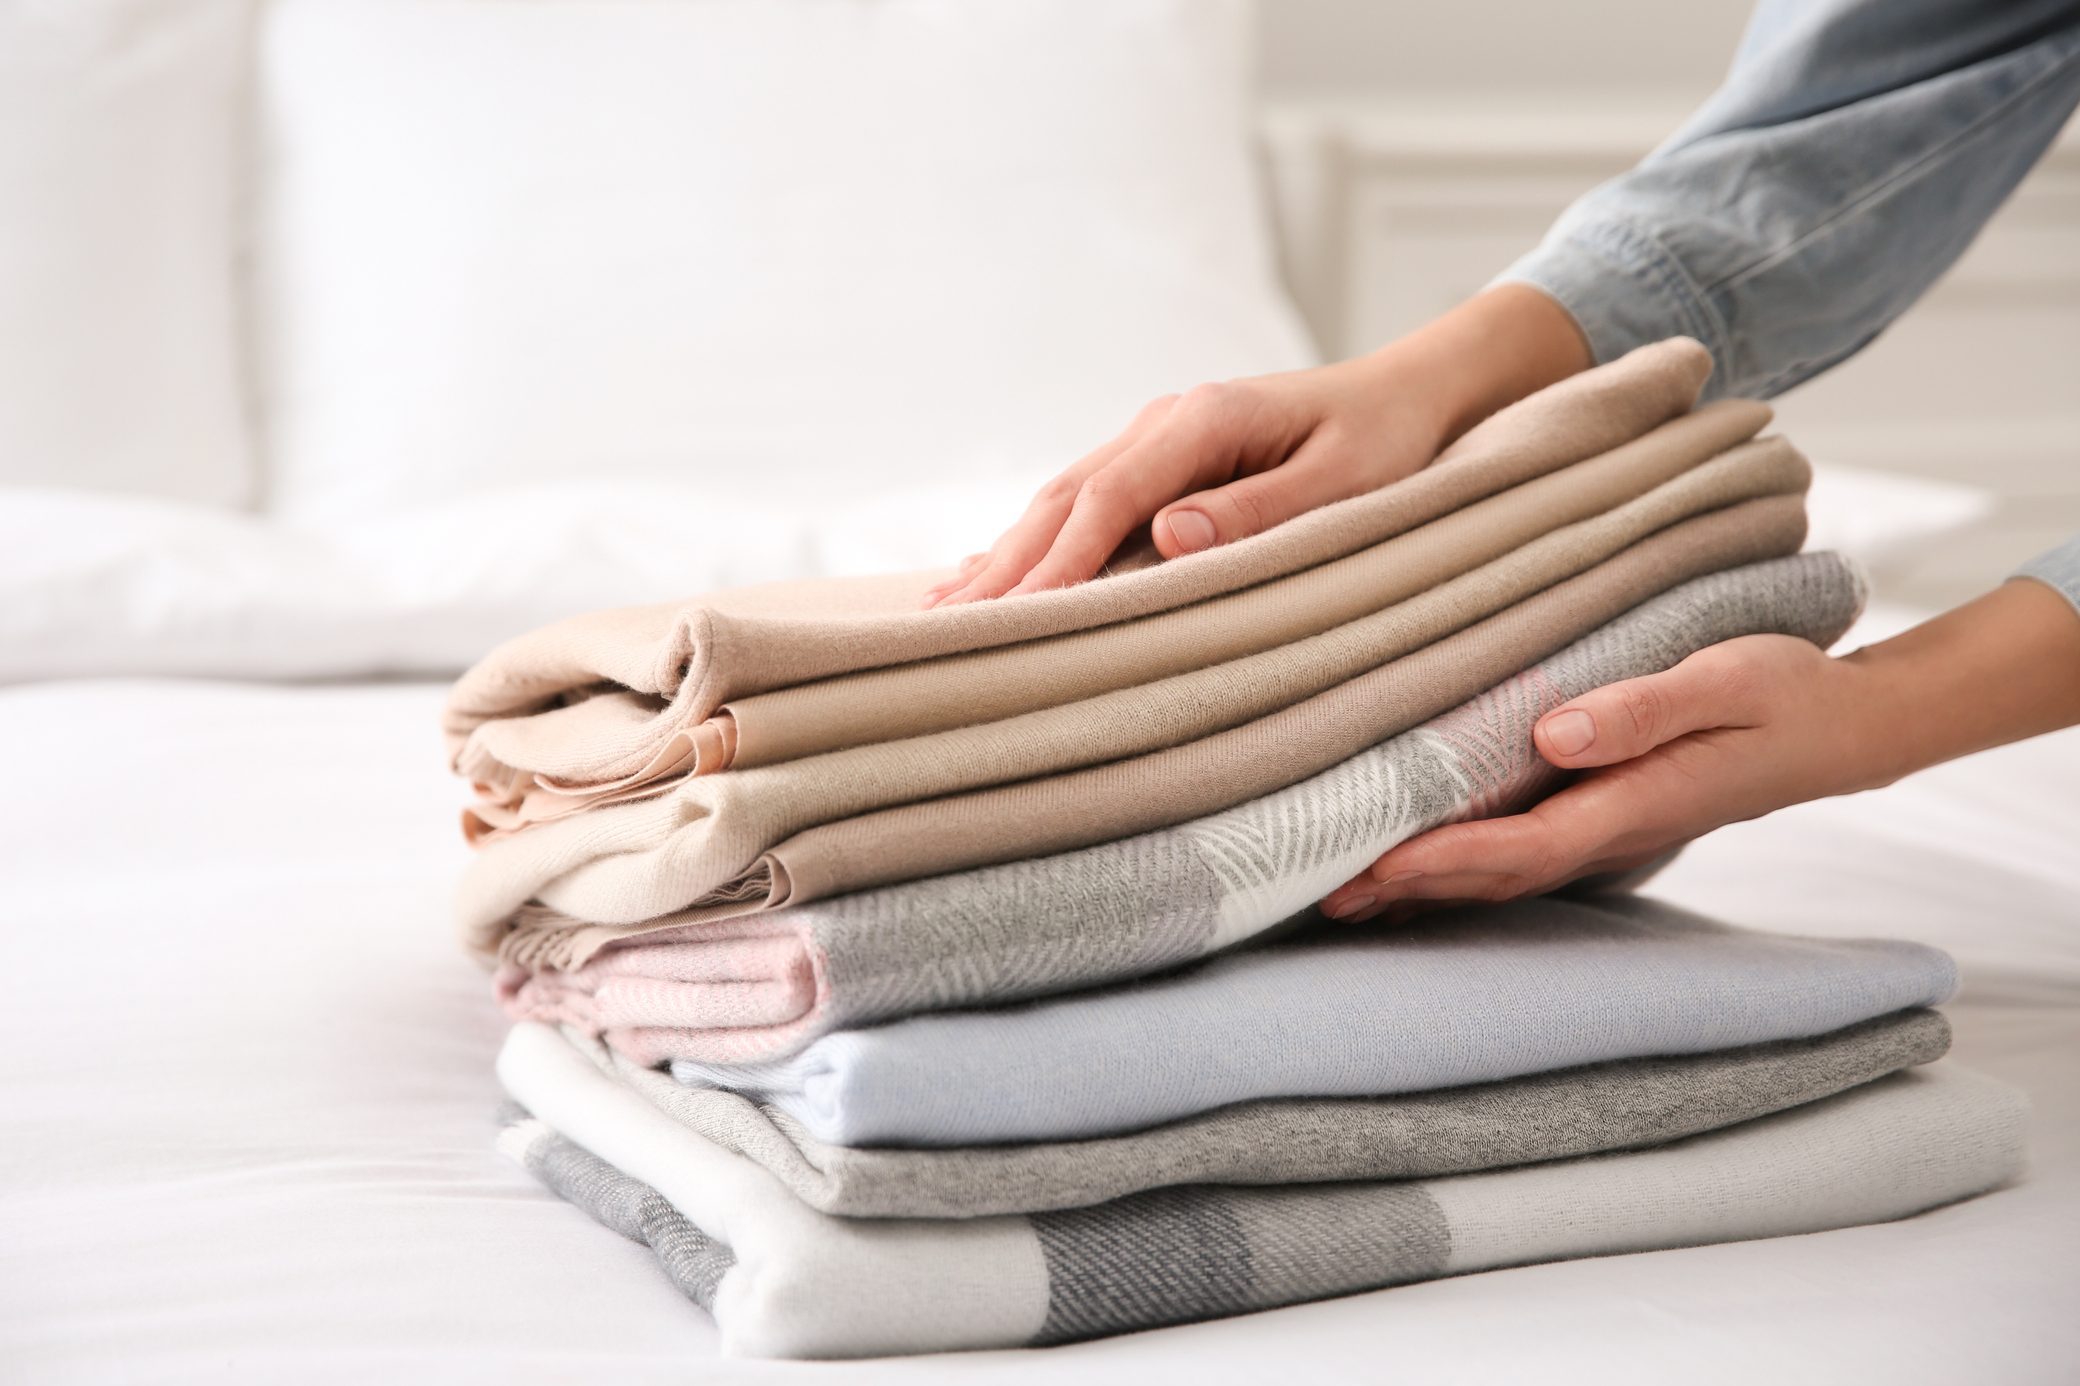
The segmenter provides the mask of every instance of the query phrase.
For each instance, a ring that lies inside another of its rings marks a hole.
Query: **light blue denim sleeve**
[[[2080,615],[2080,535],[2024,564],[2015,576],[2033,578],[2050,586],[2066,598]]]
[[[1578,320],[1600,361],[1673,334],[1694,336],[1713,352],[1712,396],[1771,397],[1851,356],[1909,307],[1958,257],[2040,157],[2080,101],[2080,4],[2065,0],[1762,0],[1723,86],[1688,122],[1630,172],[1589,192],[1564,213],[1541,244],[1502,276],[1532,283],[1556,297]]]
[[[1500,277],[1534,284],[1556,298],[1579,323],[1599,362],[1669,335],[1690,335],[1710,348],[1716,365],[1706,395],[1771,397],[1829,368],[1867,345],[1955,262],[2080,106],[2080,4],[2073,0],[1761,0],[1722,88],[1680,129],[1630,172],[1589,192],[1563,214],[1540,245]],[[2080,603],[2080,539],[2038,558],[2024,570]]]

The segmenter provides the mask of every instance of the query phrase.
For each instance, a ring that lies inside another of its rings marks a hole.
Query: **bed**
[[[435,726],[444,678],[500,637],[569,611],[770,577],[944,563],[995,529],[1069,445],[1088,445],[1161,388],[1305,363],[1310,351],[1274,280],[1246,160],[1246,5],[1222,0],[1064,0],[1046,7],[641,0],[267,0],[86,0],[0,11],[14,120],[0,121],[0,207],[32,206],[0,260],[0,376],[36,407],[0,411],[0,707],[8,960],[0,987],[0,1379],[32,1381],[1075,1381],[2057,1381],[2080,1355],[2080,731],[1973,758],[1861,798],[1813,805],[1721,832],[1686,852],[1652,889],[1725,919],[1769,928],[1921,938],[1958,956],[1957,1057],[2028,1090],[2036,1105],[2031,1172],[2012,1188],[1906,1222],[1809,1237],[1504,1271],[1048,1351],[815,1366],[719,1361],[712,1329],[651,1262],[493,1152],[499,1012],[455,940],[447,903],[466,852]],[[1983,496],[1823,471],[1814,538],[1871,558],[1953,528]],[[854,177],[863,130],[915,154],[892,185]],[[708,219],[715,187],[829,235]],[[920,411],[916,381],[958,381],[957,406]],[[811,72],[822,105],[765,101]]]
[[[54,681],[0,690],[0,715],[38,735],[16,741],[5,809],[13,964],[5,971],[1,1362],[20,1380],[716,1380],[761,1379],[1089,1381],[1306,1379],[2055,1381],[2080,1349],[2069,1297],[2080,1268],[2080,801],[2080,732],[1975,757],[1861,798],[1811,805],[1721,832],[1690,849],[1653,889],[1734,922],[1818,933],[1899,935],[1952,949],[1966,977],[1954,1016],[1958,1060],[2026,1088],[2036,1105],[2031,1171],[2017,1186],[1903,1223],[1790,1239],[1503,1271],[1050,1351],[802,1368],[715,1360],[712,1328],[660,1275],[646,1250],[602,1230],[493,1153],[491,1060],[503,1028],[480,972],[454,947],[445,904],[463,853],[433,728],[440,687],[422,682],[290,685],[153,679]]]

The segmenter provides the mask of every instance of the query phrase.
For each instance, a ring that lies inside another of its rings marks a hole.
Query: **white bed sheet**
[[[482,977],[452,946],[445,905],[463,855],[433,727],[439,689],[423,684],[296,687],[145,681],[52,683],[0,690],[9,774],[0,827],[6,850],[7,963],[0,974],[0,1373],[5,1380],[345,1380],[969,1382],[1558,1381],[2068,1381],[2080,1349],[2080,946],[2080,733],[1979,757],[1860,800],[1809,806],[1721,833],[1679,860],[1656,889],[1735,921],[1796,930],[1893,933],[1950,947],[1967,976],[1954,1016],[1961,1060],[2028,1088],[2037,1104],[2032,1174],[2016,1188],[1900,1224],[1774,1241],[1504,1271],[1056,1350],[829,1366],[716,1361],[709,1323],[673,1291],[648,1256],[557,1201],[491,1152],[492,1056],[502,1028]]]

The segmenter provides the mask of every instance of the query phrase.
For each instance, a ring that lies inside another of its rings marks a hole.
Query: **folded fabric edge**
[[[953,1147],[855,1147],[821,1141],[781,1109],[726,1090],[684,1086],[623,1056],[609,1056],[615,1075],[680,1124],[770,1170],[812,1208],[849,1217],[967,1217],[1040,1212],[1087,1205],[1178,1183],[1267,1184],[1435,1177],[1660,1144],[1818,1100],[1899,1070],[1933,1063],[1948,1053],[1953,1033],[1940,1011],[1914,1007],[1829,1032],[1705,1053],[1616,1060],[1473,1085],[1380,1097],[1256,1099],[1122,1134],[1024,1144]],[[1381,1146],[1394,1128],[1376,1124],[1363,1150],[1339,1144],[1338,1128],[1350,1131],[1406,1113],[1416,1119],[1469,1113],[1457,1126],[1436,1128],[1421,1148]],[[1251,1166],[1241,1147],[1218,1143],[1253,1131],[1270,1143],[1272,1130],[1312,1152]],[[1520,1114],[1499,1125],[1498,1101]],[[1135,1160],[1160,1177],[1132,1174]]]
[[[1918,1074],[1899,1073],[1813,1103],[1666,1145],[1442,1179],[1263,1190],[1184,1189],[1123,1200],[1126,1222],[1097,1209],[982,1221],[1036,1242],[1042,1260],[1027,1269],[1000,1254],[964,1279],[959,1250],[973,1239],[941,1240],[960,1223],[883,1222],[888,1241],[803,1207],[751,1214],[760,1238],[777,1232],[789,1258],[831,1237],[832,1262],[766,1265],[767,1284],[735,1294],[720,1319],[726,1355],[840,1357],[1056,1342],[1232,1314],[1443,1276],[1551,1261],[1815,1232],[1906,1218],[2004,1186],[2019,1171],[2028,1104],[2013,1088],[1943,1064]],[[1335,1246],[1315,1244],[1303,1268],[1278,1271],[1274,1284],[1232,1282],[1222,1268],[1247,1265],[1257,1237],[1298,1252],[1312,1238],[1281,1209],[1295,1209]],[[602,1161],[554,1130],[514,1138],[521,1151],[570,1147],[596,1187]],[[687,1241],[713,1262],[717,1246],[670,1197],[608,1167],[679,1214]],[[866,1268],[881,1261],[904,1285],[880,1290]],[[715,1149],[696,1163],[742,1160]],[[1238,1236],[1240,1262],[1217,1249]],[[611,1146],[636,1138],[601,1127]],[[689,1151],[707,1143],[684,1132]],[[1390,1247],[1373,1244],[1391,1226]]]
[[[729,890],[715,893],[692,908],[638,923],[599,924],[567,919],[553,926],[560,932],[553,938],[533,937],[527,928],[501,929],[498,936],[486,940],[486,951],[500,947],[512,959],[523,949],[530,964],[542,964],[559,958],[563,966],[579,966],[601,948],[667,929],[780,908],[821,898],[821,890],[801,902],[785,854],[791,843],[822,830],[813,830],[763,853]],[[1819,552],[1734,566],[1728,572],[1794,562],[1814,569],[1814,574],[1847,586],[1846,601],[1838,597],[1796,633],[1824,647],[1834,642],[1852,623],[1862,606],[1869,586],[1860,568],[1836,553]],[[1693,583],[1715,580],[1710,575],[1677,584],[1621,612],[1608,624],[1616,624],[1683,591]],[[892,817],[907,810],[894,808],[867,815],[862,822]],[[1748,506],[1781,504],[1785,497],[1742,503]],[[1563,658],[1567,646],[1547,657]],[[550,919],[553,912],[539,911],[538,918]],[[963,863],[962,870],[989,863]]]
[[[1506,419],[1539,418],[1564,404],[1595,417],[1639,414],[1635,436],[1694,408],[1709,368],[1708,352],[1701,372],[1696,358],[1703,350],[1692,340],[1676,338],[1643,346],[1515,403],[1483,421],[1438,458],[1436,463],[1455,462],[1487,445]],[[723,647],[757,632],[705,607],[666,603],[624,611],[670,610],[672,618],[667,637],[658,644],[641,674],[617,680],[630,687],[668,698],[691,722],[705,719],[732,696],[764,689],[730,682]],[[457,680],[442,713],[441,724],[453,765],[476,727],[573,686],[576,667],[567,675],[525,675],[507,666],[527,667],[524,653],[553,642],[563,630],[582,630],[589,613],[504,641]],[[991,627],[1001,624],[985,603],[933,612],[951,639],[941,653],[990,636]],[[1334,531],[1337,510],[1362,509],[1379,491],[1310,512],[1297,523]],[[1236,551],[1260,546],[1274,531],[1208,552],[1216,565],[1230,561]],[[1074,605],[1073,588],[1059,593],[1039,593],[1025,599],[1029,605]],[[1157,584],[1175,581],[1154,575],[1192,566],[1190,557],[1144,570]],[[1628,391],[1635,397],[1631,410],[1614,408],[1609,401],[1615,391]],[[1611,437],[1589,451],[1552,463],[1562,466],[1623,440]],[[801,672],[816,678],[841,671],[818,664]],[[599,668],[595,679],[613,680],[613,673]],[[1441,469],[1435,463],[1416,476],[1429,476]],[[1068,630],[1076,623],[1042,622]]]

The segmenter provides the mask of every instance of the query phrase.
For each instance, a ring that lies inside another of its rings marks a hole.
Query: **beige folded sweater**
[[[682,783],[652,799],[595,809],[485,846],[466,874],[460,912],[467,942],[490,951],[520,906],[535,898],[579,922],[629,926],[688,909],[715,916],[1103,841],[1198,816],[1292,783],[1460,701],[1673,584],[1723,567],[1794,552],[1803,536],[1804,461],[1778,440],[1748,444],[1603,516],[1569,526],[1421,596],[1335,630],[1239,661],[1003,721]]]
[[[723,593],[699,601],[587,614],[501,645],[457,682],[443,718],[452,759],[495,810],[473,826],[493,831],[646,790],[657,781],[730,761],[748,738],[755,763],[948,725],[946,703],[886,732],[851,712],[832,725],[811,719],[791,743],[788,705],[778,701],[717,718],[725,706],[822,679],[1051,638],[1167,612],[1335,562],[1525,483],[1618,448],[1689,410],[1710,368],[1709,353],[1690,340],[1673,338],[1532,395],[1476,427],[1428,468],[1401,483],[1315,511],[1238,543],[1073,587],[1000,601],[918,611],[916,600],[936,574],[788,584]],[[1744,406],[1707,412],[1678,434],[1691,447],[1749,437],[1767,417]],[[813,710],[855,701],[841,694],[803,699]],[[1087,678],[1061,696],[1076,699],[1109,684]],[[1412,546],[1435,557],[1459,551],[1458,542]],[[1035,706],[1030,698],[1013,697],[991,716]],[[1182,628],[1164,658],[1176,669]],[[1018,681],[998,669],[1000,689]]]
[[[1313,636],[1419,594],[1564,526],[1610,510],[1756,434],[1770,419],[1766,405],[1728,400],[1672,421],[1626,445],[1499,493],[1354,554],[1255,587],[1156,614],[1064,635],[821,680],[729,702],[689,737],[695,773],[743,769],[1015,716],[1248,656]],[[472,839],[655,791],[660,781],[651,779],[575,791],[530,787],[517,805],[486,803],[469,811],[464,824]],[[596,745],[610,739],[631,716],[647,717],[634,694],[591,698],[560,713],[562,734]],[[540,733],[552,718],[531,719]]]

